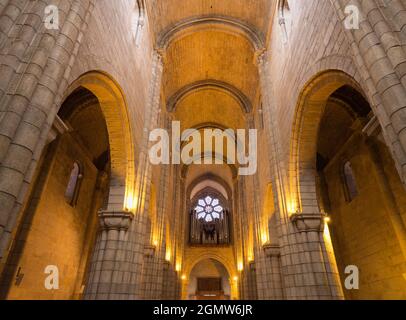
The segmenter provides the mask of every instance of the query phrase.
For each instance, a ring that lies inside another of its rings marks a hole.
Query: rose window
[[[209,196],[199,200],[197,205],[195,208],[196,213],[199,220],[203,219],[205,221],[209,223],[215,221],[216,219],[220,219],[221,216],[223,211],[223,207],[220,204],[220,203],[219,199],[213,198]]]

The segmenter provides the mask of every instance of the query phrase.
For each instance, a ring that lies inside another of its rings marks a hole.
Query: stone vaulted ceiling
[[[257,51],[263,48],[269,32],[271,17],[277,1],[268,0],[156,0],[147,2],[147,8],[157,47],[164,55],[164,71],[162,88],[168,110],[174,113],[174,118],[180,121],[184,129],[213,124],[223,128],[242,129],[247,127],[246,114],[251,112],[257,102],[259,93],[259,81],[257,67],[255,61]]]

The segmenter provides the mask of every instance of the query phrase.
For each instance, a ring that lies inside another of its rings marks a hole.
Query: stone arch
[[[200,183],[211,180],[220,186],[225,190],[227,197],[224,198],[229,199],[227,200],[232,199],[232,190],[228,183],[222,178],[217,175],[211,173],[207,173],[200,176],[193,180],[189,185],[187,189],[187,193],[188,199],[190,199],[193,191]],[[192,198],[202,190],[202,189],[197,191],[195,195],[194,194]],[[218,192],[222,193],[221,191],[217,190]]]
[[[305,213],[315,213],[319,208],[317,197],[315,175],[316,177],[316,170],[317,136],[320,122],[328,99],[336,90],[345,85],[351,86],[362,94],[363,91],[357,81],[345,72],[338,70],[327,70],[316,75],[305,85],[299,97],[296,109],[291,143],[290,158],[290,184],[292,196],[290,207],[290,211]]]
[[[184,268],[184,274],[188,279],[194,267],[204,260],[212,259],[222,264],[227,271],[230,278],[231,294],[231,300],[238,299],[239,295],[238,285],[235,281],[235,279],[238,279],[239,274],[237,268],[234,266],[233,261],[230,257],[222,256],[221,253],[215,252],[200,252],[195,255],[193,255],[186,260]],[[186,282],[183,287],[182,297],[185,299],[187,295],[187,291],[188,283]]]
[[[202,160],[206,158],[210,158],[214,160],[213,163],[215,160],[219,160],[229,167],[232,174],[233,179],[237,178],[238,174],[238,166],[234,164],[227,164],[227,157],[222,154],[216,153],[212,154],[210,153],[206,153],[202,152],[202,153],[196,156],[193,160]],[[191,165],[185,164],[181,164],[180,168],[181,176],[184,180],[187,177],[188,171]]]
[[[210,26],[215,26],[226,32],[229,32],[240,35],[247,39],[252,45],[255,51],[264,48],[264,41],[263,36],[256,31],[255,28],[237,19],[220,16],[208,16],[206,17],[197,17],[184,20],[172,26],[162,33],[158,38],[157,44],[158,48],[165,50],[167,49],[171,42],[195,31]]]
[[[195,266],[200,262],[208,259],[212,259],[217,261],[221,263],[226,269],[230,276],[231,277],[238,275],[238,272],[232,261],[230,262],[228,258],[224,257],[220,254],[212,252],[208,252],[204,253],[201,253],[196,256],[193,257],[193,259],[189,259],[185,265],[184,271],[185,270],[185,275],[189,275]]]
[[[102,112],[105,118],[108,132],[110,148],[111,168],[111,178],[110,182],[108,210],[119,211],[132,209],[133,205],[134,175],[134,150],[127,105],[123,91],[117,82],[109,75],[101,71],[92,71],[84,74],[74,81],[69,87],[65,95],[67,97],[78,88],[82,87],[92,92],[97,98],[100,104]]]
[[[184,87],[177,92],[171,97],[169,99],[167,105],[167,111],[171,112],[175,111],[178,103],[186,97],[191,94],[197,91],[206,90],[215,90],[226,93],[232,97],[239,104],[241,108],[244,113],[250,113],[252,110],[252,105],[250,101],[246,95],[237,88],[225,82],[220,81],[216,80],[203,80],[188,85]]]

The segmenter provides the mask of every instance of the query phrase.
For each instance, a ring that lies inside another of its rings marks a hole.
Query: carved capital
[[[309,214],[305,213],[299,213],[292,215],[290,218],[292,222],[300,232],[322,232],[324,229],[324,221],[326,217],[326,213],[313,213]]]
[[[156,249],[156,247],[152,245],[149,245],[144,247],[144,256],[147,257],[153,257],[155,253]]]
[[[130,225],[133,218],[133,214],[131,212],[123,211],[118,212],[106,211],[101,210],[100,212],[99,210],[99,218],[100,228],[103,230],[122,230],[127,231]]]
[[[279,257],[280,255],[280,246],[278,245],[265,244],[264,246],[263,244],[263,248],[265,252],[266,256],[271,257]]]
[[[171,266],[171,263],[167,261],[164,261],[163,265],[163,269],[167,271],[170,270]]]

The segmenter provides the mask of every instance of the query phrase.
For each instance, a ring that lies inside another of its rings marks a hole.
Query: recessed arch
[[[237,165],[233,164],[227,164],[227,160],[226,156],[217,153],[213,154],[209,154],[202,152],[201,154],[196,156],[193,160],[202,160],[202,163],[204,163],[204,159],[211,159],[215,161],[215,160],[219,160],[223,162],[222,166],[223,165],[227,165],[229,167],[232,174],[232,178],[235,179],[238,175],[238,169]],[[194,164],[192,163],[191,165],[183,164],[182,163],[180,171],[181,173],[181,178],[186,179],[190,166]],[[213,163],[213,165],[217,165],[215,164]]]
[[[190,128],[190,130],[204,131],[205,129],[212,130],[220,130],[224,132],[225,136],[229,137],[234,143],[236,146],[238,142],[242,145],[242,141],[237,139],[236,131],[232,129],[234,133],[233,136],[230,131],[226,131],[230,129],[218,123],[214,123],[210,122],[211,123],[202,123],[197,125]],[[188,144],[188,141],[180,141],[180,145],[178,142],[175,146],[175,150],[182,150],[184,146]],[[203,146],[202,145],[202,150],[204,150]]]
[[[221,81],[210,79],[206,80],[202,80],[188,85],[182,88],[168,99],[167,105],[167,109],[170,113],[176,110],[177,104],[189,95],[197,91],[212,89],[227,93],[229,95],[234,98],[241,108],[244,113],[250,113],[252,109],[252,105],[251,102],[245,94],[240,90],[234,86],[228,83]]]
[[[319,126],[327,101],[332,94],[340,88],[346,86],[352,87],[359,92],[363,92],[360,86],[353,77],[340,70],[327,70],[316,75],[305,85],[299,97],[296,109],[291,143],[290,160],[290,183],[292,195],[292,202],[290,210],[297,212],[310,213],[314,213],[314,208],[318,206],[315,176],[316,178],[317,148],[317,138]],[[306,200],[303,202],[303,197],[306,193]]]
[[[230,261],[229,257],[224,257],[220,254],[215,252],[202,252],[192,257],[186,261],[184,270],[186,275],[189,275],[195,266],[200,262],[204,260],[211,259],[215,260],[223,264],[230,276],[230,277],[237,276],[238,272],[235,265],[234,265],[233,261]]]
[[[67,97],[77,89],[81,87],[86,89],[93,93],[97,98],[106,121],[109,139],[111,163],[111,173],[109,209],[116,210],[131,210],[133,205],[134,171],[134,148],[126,100],[123,92],[120,86],[111,76],[104,72],[100,71],[91,71],[84,74],[74,81],[73,81],[64,96]]]
[[[227,272],[229,277],[229,281],[231,292],[230,300],[235,300],[239,298],[238,273],[234,265],[233,260],[229,254],[220,252],[208,252],[201,251],[192,253],[185,262],[184,274],[187,280],[183,288],[182,297],[187,300],[187,293],[190,279],[193,269],[201,263],[207,260],[211,260],[216,262],[222,265]]]
[[[172,42],[186,35],[202,29],[212,28],[214,27],[230,33],[241,35],[249,41],[255,51],[264,48],[264,36],[253,27],[237,19],[221,16],[206,16],[204,17],[196,17],[184,20],[179,22],[162,33],[158,38],[157,47],[161,49],[166,50]]]
[[[232,199],[232,190],[228,183],[222,178],[219,176],[211,173],[207,173],[202,175],[201,175],[196,178],[191,182],[189,184],[187,190],[188,199],[190,199],[203,190],[206,186],[202,185],[200,189],[195,189],[201,184],[207,181],[211,181],[218,185],[219,186],[227,193],[222,195],[228,200]],[[217,190],[218,192],[223,193],[223,191],[218,189]],[[216,189],[215,187],[211,186],[212,188]]]

